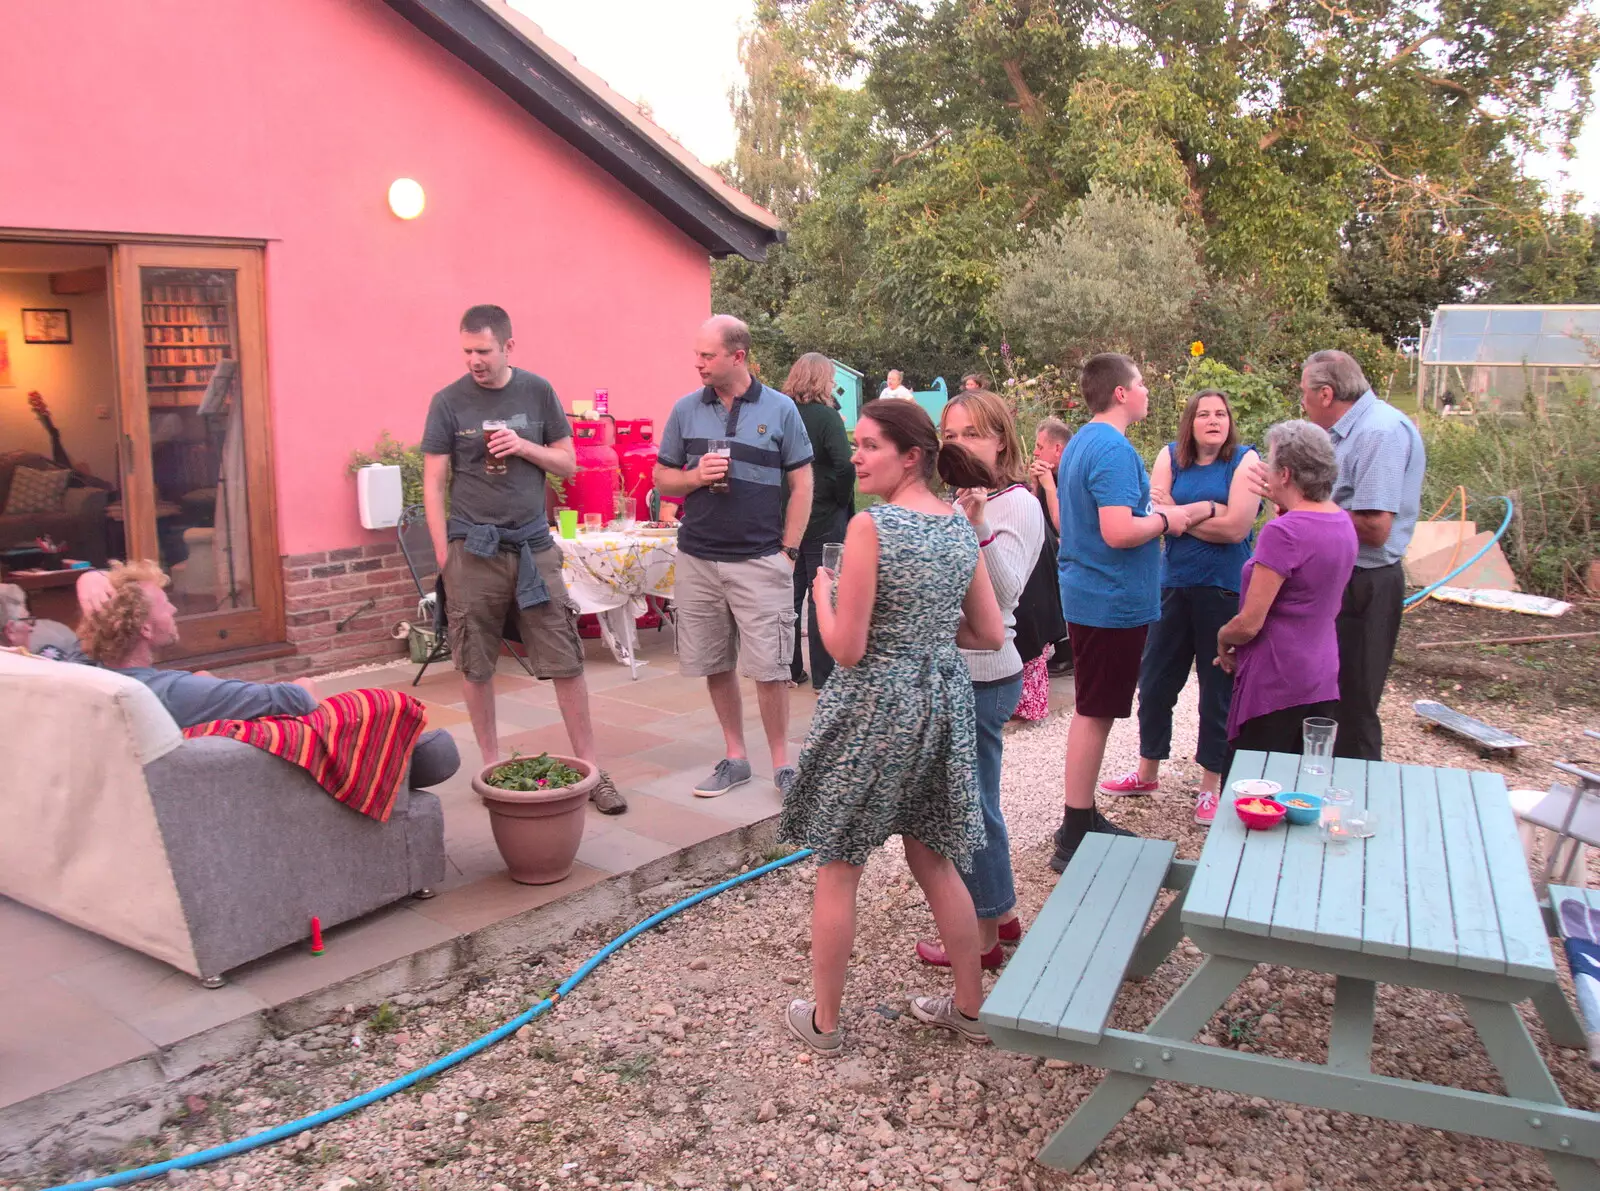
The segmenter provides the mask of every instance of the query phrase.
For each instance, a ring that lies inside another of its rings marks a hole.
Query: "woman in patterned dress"
[[[857,424],[854,462],[860,489],[884,500],[850,520],[839,575],[821,571],[813,590],[823,639],[837,666],[818,703],[793,785],[785,798],[779,837],[814,849],[819,863],[812,919],[813,1001],[795,1000],[786,1013],[787,1028],[815,1053],[834,1054],[841,1050],[840,1007],[855,927],[855,897],[863,864],[892,835],[901,834],[908,864],[925,895],[951,962],[956,994],[913,999],[913,1015],[977,1044],[988,1040],[976,1018],[982,1001],[977,919],[957,866],[966,869],[985,839],[975,763],[975,708],[970,674],[957,647],[991,651],[1004,645],[1005,628],[969,518],[933,494],[929,485],[935,470],[955,488],[990,488],[990,470],[959,444],[941,445],[929,416],[915,403],[878,399],[865,406]]]

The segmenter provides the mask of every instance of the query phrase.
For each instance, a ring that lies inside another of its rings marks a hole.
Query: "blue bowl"
[[[1322,800],[1320,796],[1302,792],[1285,792],[1276,796],[1277,800],[1285,806],[1288,823],[1298,825],[1315,825],[1319,822]],[[1308,806],[1295,806],[1296,801],[1311,804]]]

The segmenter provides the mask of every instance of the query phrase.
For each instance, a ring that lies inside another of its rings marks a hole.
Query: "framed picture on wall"
[[[70,309],[55,309],[25,308],[21,311],[24,340],[26,344],[68,344],[72,342]]]

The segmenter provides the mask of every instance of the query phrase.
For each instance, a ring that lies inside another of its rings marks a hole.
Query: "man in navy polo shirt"
[[[715,797],[750,780],[751,768],[745,748],[739,673],[756,682],[761,719],[771,751],[774,783],[785,792],[796,773],[788,760],[788,683],[794,635],[793,571],[812,502],[811,445],[794,401],[753,378],[747,362],[751,341],[747,325],[732,316],[715,316],[702,325],[695,340],[696,367],[705,386],[676,402],[661,437],[653,481],[661,496],[684,497],[675,580],[679,664],[683,675],[704,677],[725,738],[726,756],[693,791],[699,797]],[[731,440],[731,458],[706,453],[709,439]]]

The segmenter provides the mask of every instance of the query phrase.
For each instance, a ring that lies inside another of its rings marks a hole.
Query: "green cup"
[[[579,514],[577,510],[564,508],[558,510],[558,520],[560,537],[571,540],[576,539],[579,520]]]

